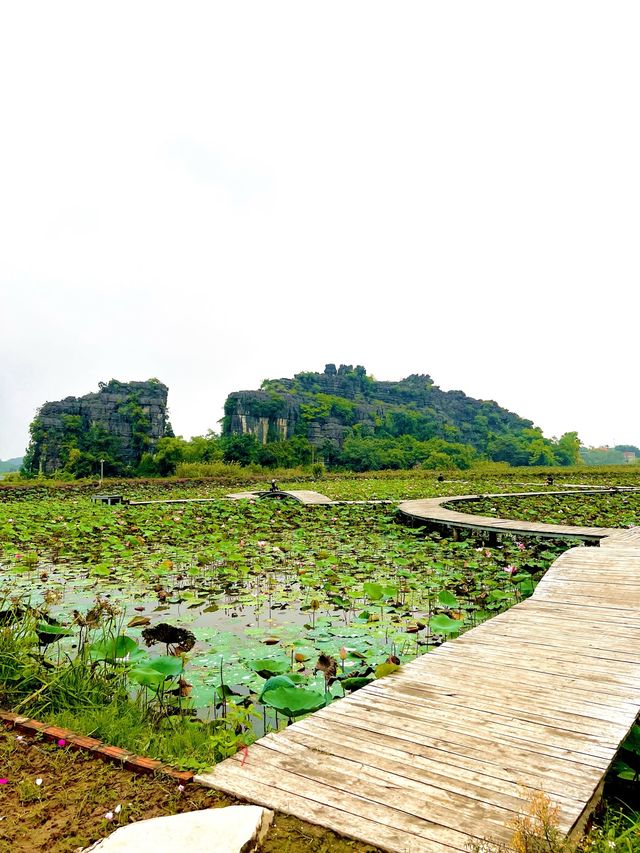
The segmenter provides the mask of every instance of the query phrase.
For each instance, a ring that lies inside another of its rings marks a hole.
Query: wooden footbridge
[[[494,538],[502,534],[560,539],[565,538],[578,538],[589,544],[597,544],[604,538],[620,532],[610,528],[549,524],[484,516],[461,512],[446,506],[455,503],[471,503],[483,498],[510,498],[560,495],[564,497],[573,494],[582,496],[616,494],[620,492],[635,492],[639,490],[630,486],[614,489],[587,489],[534,492],[518,492],[484,495],[464,495],[404,501],[399,504],[399,512],[408,523],[449,530],[467,530],[484,533]]]
[[[599,548],[572,547],[555,562],[529,599],[353,694],[274,734],[268,734],[248,749],[196,778],[203,784],[330,828],[386,850],[407,853],[453,853],[468,850],[471,843],[487,838],[510,843],[514,818],[525,811],[534,792],[542,791],[558,806],[562,832],[579,835],[599,796],[604,775],[640,710],[640,528],[628,530],[561,528],[560,535],[593,539]],[[410,501],[400,508],[416,517],[434,512],[434,502]],[[504,523],[497,531],[521,533],[523,522]],[[527,527],[529,535],[551,535],[549,531]]]
[[[247,491],[225,495],[226,499],[235,500],[255,500],[268,498],[273,499],[291,499],[305,505],[328,505],[334,503],[330,498],[315,491],[309,490],[281,490],[277,489],[262,491]],[[219,496],[209,498],[189,498],[142,500],[133,500],[126,502],[132,506],[163,504],[210,503],[220,501]]]

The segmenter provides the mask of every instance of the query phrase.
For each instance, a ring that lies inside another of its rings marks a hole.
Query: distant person
[[[275,492],[279,491],[277,484],[275,479],[272,479],[270,486],[270,490],[271,492]]]
[[[554,483],[554,479],[553,475],[549,474],[548,476],[547,474],[546,483],[548,485],[553,485]]]

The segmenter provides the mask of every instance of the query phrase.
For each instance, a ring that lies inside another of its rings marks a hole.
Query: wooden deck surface
[[[196,778],[200,783],[322,825],[389,851],[412,853],[464,851],[472,839],[491,838],[509,843],[512,821],[535,791],[543,791],[559,806],[562,831],[576,833],[597,798],[599,788],[619,746],[640,712],[640,528],[620,532],[600,528],[605,548],[573,548],[562,555],[548,571],[531,598],[362,689],[275,734],[269,734],[250,747],[246,755],[236,755]]]
[[[613,532],[611,528],[550,524],[477,515],[458,511],[445,506],[445,504],[472,502],[482,496],[476,495],[462,495],[451,497],[438,497],[404,501],[399,504],[399,512],[408,521],[429,526],[482,531],[498,534],[502,533],[551,538],[563,538],[574,537],[595,544]],[[621,491],[637,491],[631,487],[619,489],[588,489],[554,491],[510,493],[486,495],[481,497],[508,498],[557,495],[564,497],[571,494],[588,495],[600,495],[617,493]]]

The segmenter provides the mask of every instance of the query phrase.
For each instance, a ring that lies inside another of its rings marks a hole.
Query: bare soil
[[[190,783],[181,790],[178,782],[167,777],[138,775],[95,758],[89,754],[19,735],[12,731],[0,730],[0,778],[7,781],[0,785],[0,853],[32,853],[45,850],[49,853],[73,853],[108,835],[118,827],[133,821],[164,815],[233,804],[234,800],[221,793]],[[285,815],[277,815],[262,849],[266,853],[378,853],[377,849]]]

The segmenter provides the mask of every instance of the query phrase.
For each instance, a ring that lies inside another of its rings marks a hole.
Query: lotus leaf
[[[290,718],[315,711],[325,706],[327,700],[325,694],[308,688],[281,686],[263,693],[262,702],[268,706]]]

